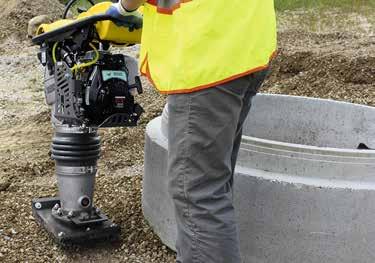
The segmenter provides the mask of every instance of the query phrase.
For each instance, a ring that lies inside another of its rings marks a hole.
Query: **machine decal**
[[[120,79],[124,81],[127,81],[127,77],[126,72],[122,71],[104,70],[102,72],[103,81],[107,81],[107,80],[115,78]]]

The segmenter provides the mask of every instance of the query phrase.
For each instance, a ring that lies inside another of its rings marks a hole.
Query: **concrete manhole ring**
[[[245,263],[254,262],[258,263],[293,262],[297,263],[310,262],[315,263],[348,262],[375,263],[375,151],[361,148],[375,148],[375,108],[359,105],[327,100],[279,95],[259,94],[254,100],[253,107],[244,127],[244,135],[236,169],[234,190],[241,244],[241,251]],[[165,126],[168,122],[167,111],[163,116],[150,121],[146,132],[144,188],[142,199],[144,215],[164,243],[174,249],[176,234],[172,203],[168,195],[167,186],[167,136]]]

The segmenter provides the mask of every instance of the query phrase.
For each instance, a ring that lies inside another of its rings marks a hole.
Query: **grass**
[[[343,8],[351,10],[355,10],[360,9],[367,7],[375,7],[375,0],[275,0],[275,5],[277,10],[282,11],[287,10],[291,10],[303,8],[307,9],[314,8]],[[85,6],[89,6],[88,1],[86,0],[78,0],[77,3]],[[92,0],[95,2],[99,2],[108,1],[110,0]],[[69,0],[59,0],[65,3]]]
[[[286,10],[305,9],[311,9],[316,8],[320,9],[335,8],[343,8],[347,10],[355,11],[358,10],[362,10],[368,7],[375,7],[375,0],[275,0],[275,6],[277,10],[282,11]]]
[[[304,14],[304,18],[302,22],[303,26],[308,26],[309,28],[318,30],[323,24],[329,27],[331,23],[336,24],[341,24],[344,28],[352,22],[344,22],[347,20],[344,16],[352,13],[356,13],[365,18],[370,25],[375,26],[375,0],[275,0],[275,6],[279,13],[279,18],[285,16],[285,21],[289,21],[289,24],[293,23],[293,19],[288,17],[288,11],[299,10],[308,11]],[[77,7],[89,8],[92,5],[86,0],[78,0],[71,10],[76,10]],[[343,16],[340,20],[340,17],[330,18],[329,10],[336,9],[336,11],[342,12]],[[111,0],[91,0],[96,3]],[[70,0],[59,0],[64,3],[66,3]]]
[[[328,29],[334,31],[344,31],[350,28],[358,28],[361,33],[368,34],[373,31],[373,28],[375,24],[375,0],[275,0],[275,6],[278,11],[279,27],[289,28],[293,26],[297,29],[304,29],[318,32],[324,29]],[[297,10],[297,12],[292,11]]]

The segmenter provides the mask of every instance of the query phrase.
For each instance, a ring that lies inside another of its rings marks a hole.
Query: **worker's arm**
[[[111,16],[116,19],[115,23],[118,25],[123,25],[125,26],[134,25],[136,29],[138,29],[142,27],[142,16],[137,10],[144,1],[145,0],[119,0],[119,2],[111,4],[113,5],[108,9],[107,14]]]
[[[144,0],[121,0],[119,1],[124,9],[128,11],[133,11],[139,8],[144,2]]]

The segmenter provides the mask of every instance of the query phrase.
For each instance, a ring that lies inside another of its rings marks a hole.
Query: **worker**
[[[238,230],[233,202],[233,176],[242,134],[243,124],[249,112],[252,100],[267,75],[270,61],[276,51],[276,22],[273,0],[149,0],[144,4],[143,15],[143,30],[140,59],[141,71],[162,94],[168,94],[169,126],[169,153],[168,157],[169,191],[174,204],[177,224],[177,263],[241,263]],[[129,21],[138,19],[140,15],[136,10],[144,2],[140,0],[121,0],[110,8],[108,12],[112,15]]]

